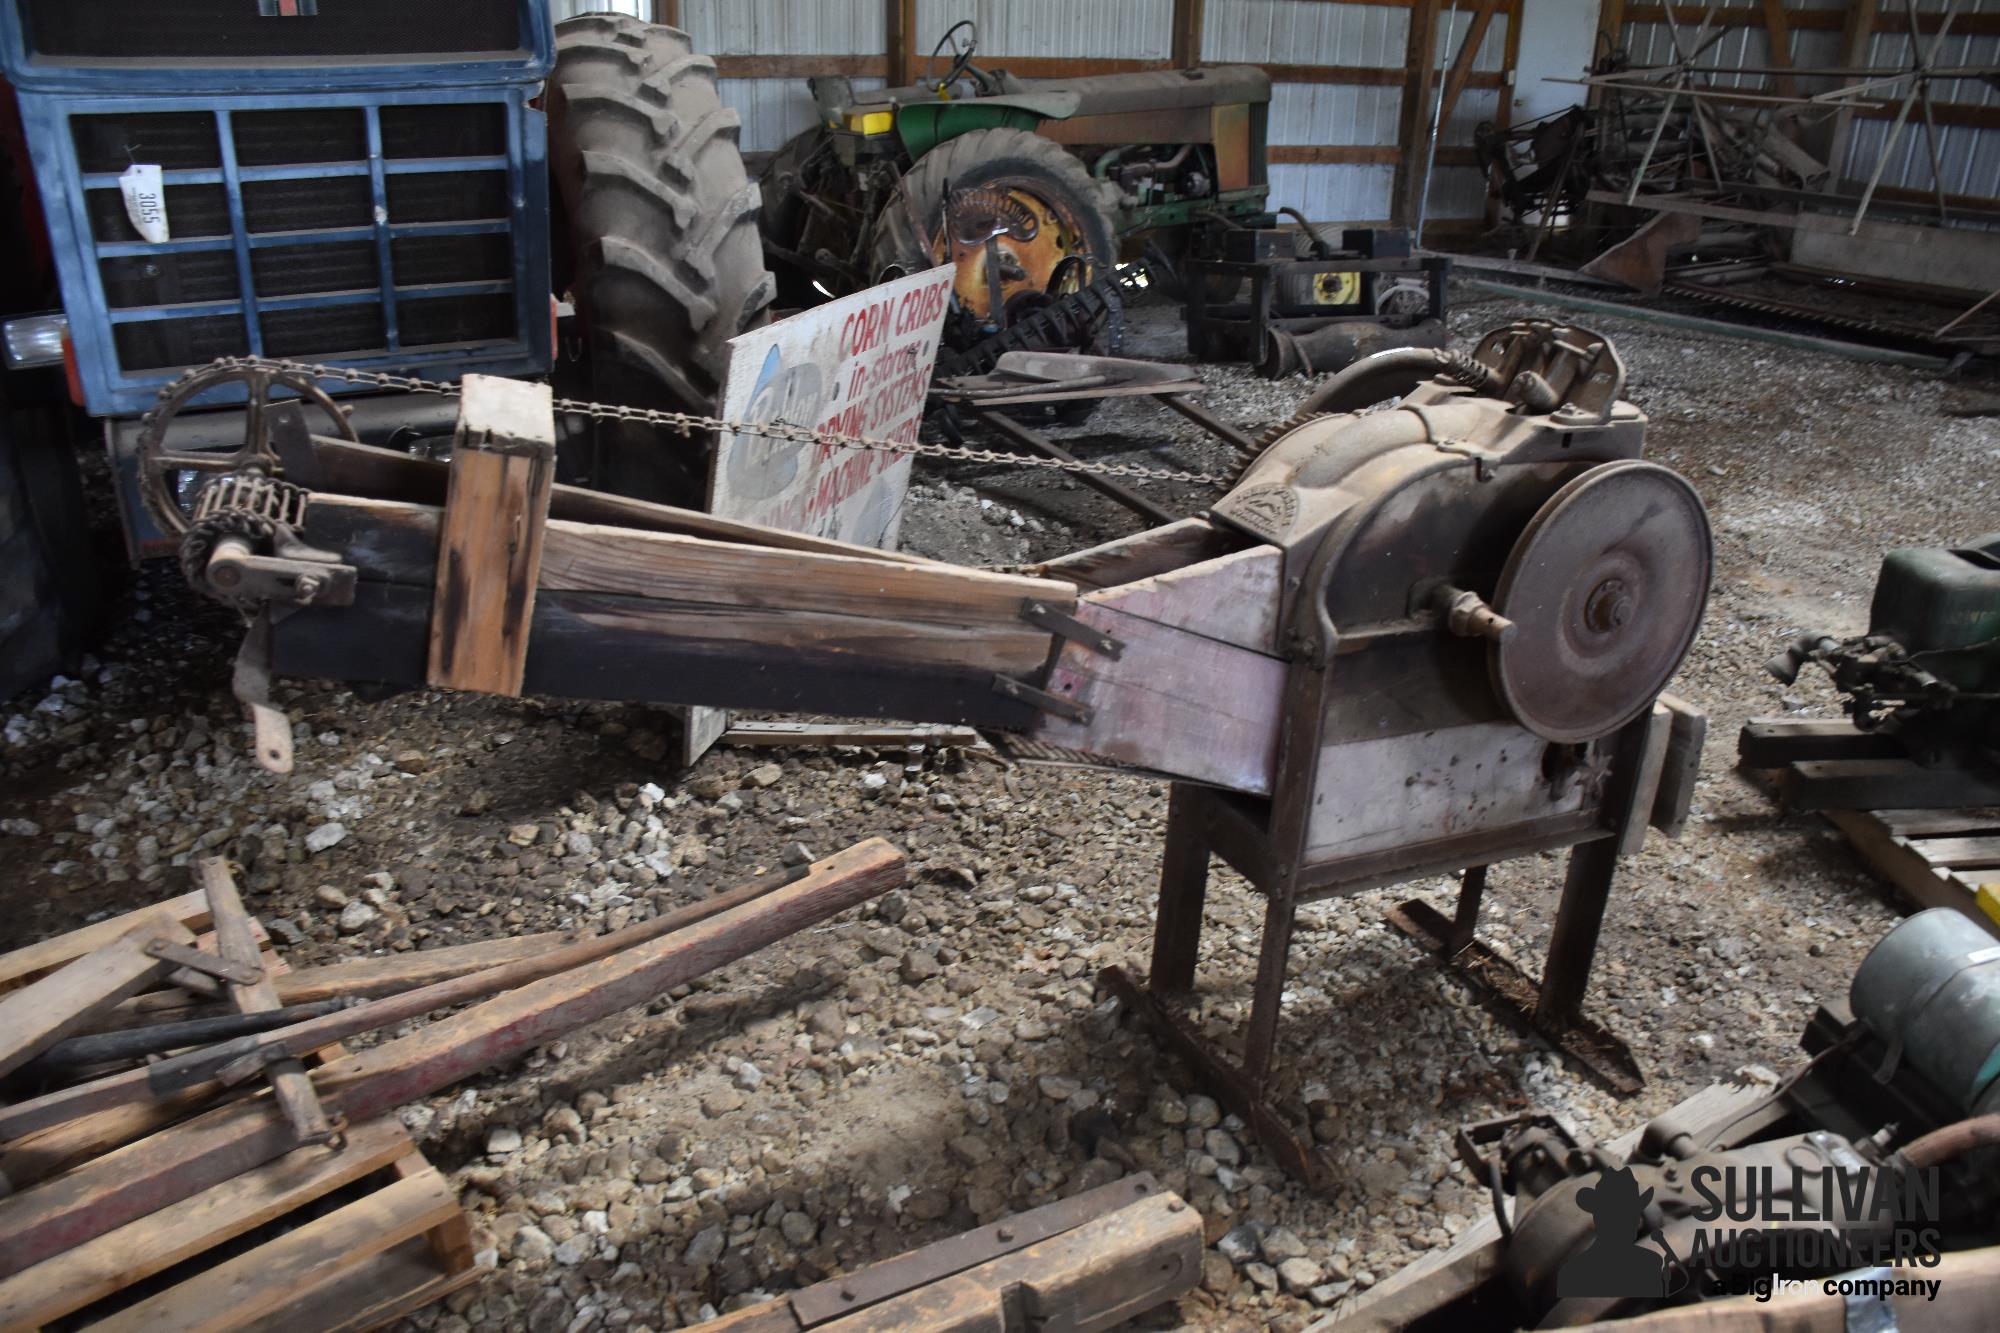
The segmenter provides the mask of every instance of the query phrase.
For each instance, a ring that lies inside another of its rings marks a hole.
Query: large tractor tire
[[[962,306],[982,318],[990,317],[991,296],[983,245],[948,234],[945,216],[947,193],[990,200],[995,214],[1018,205],[1028,208],[1036,221],[1033,239],[999,238],[1009,274],[1000,285],[1005,308],[1043,299],[1059,264],[1070,258],[1084,261],[1083,283],[1098,279],[1117,261],[1117,245],[1107,195],[1114,188],[1094,179],[1076,158],[1052,141],[1018,129],[991,129],[965,133],[918,159],[878,219],[872,242],[872,276],[919,271],[948,261],[960,268],[955,290]]]
[[[587,15],[556,25],[557,62],[549,83],[550,157],[570,259],[570,292],[588,335],[591,392],[600,399],[628,405],[714,415],[719,408],[729,339],[764,322],[776,288],[764,264],[757,224],[759,193],[746,174],[739,149],[739,118],[718,100],[713,61],[693,54],[685,33],[620,15]],[[590,484],[643,498],[698,504],[705,491],[709,442],[685,441],[676,433],[633,424],[599,422]]]
[[[0,399],[0,703],[60,671],[71,671],[98,630],[101,610],[91,537],[79,482],[77,452],[63,428],[61,407],[11,408]]]

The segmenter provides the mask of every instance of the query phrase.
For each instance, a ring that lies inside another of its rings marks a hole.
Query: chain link
[[[748,423],[678,412],[560,398],[553,401],[556,412],[600,420],[647,425],[676,431],[686,439],[697,431],[725,431],[796,443],[927,457],[962,462],[1048,468],[1067,472],[1228,487],[1232,480],[1229,476],[1115,463],[1098,463],[1037,457],[1006,451],[828,433],[780,422]],[[280,371],[397,391],[459,398],[460,386],[385,372],[370,372],[344,367],[260,357],[222,357],[213,362],[211,368]]]

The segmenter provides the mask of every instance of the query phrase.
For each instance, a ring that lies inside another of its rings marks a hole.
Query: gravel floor
[[[1710,712],[1712,738],[1691,826],[1679,843],[1654,837],[1621,874],[1589,1005],[1644,1061],[1646,1091],[1620,1102],[1494,1019],[1381,921],[1411,885],[1306,908],[1295,948],[1280,1065],[1345,1180],[1318,1198],[1291,1184],[1237,1124],[1091,990],[1100,965],[1145,957],[1166,799],[1159,783],[958,760],[907,773],[902,754],[717,751],[683,774],[664,762],[666,721],[642,708],[420,694],[371,705],[334,686],[290,681],[280,689],[302,736],[297,774],[278,780],[252,767],[226,677],[236,629],[160,565],[128,580],[115,633],[88,672],[0,707],[0,942],[15,945],[180,890],[189,858],[217,850],[243,862],[252,905],[300,963],[553,928],[619,926],[775,866],[793,842],[822,853],[878,833],[910,851],[910,888],[406,1112],[406,1120],[461,1189],[492,1277],[413,1319],[419,1328],[666,1329],[1116,1177],[1122,1158],[1154,1172],[1201,1209],[1212,1243],[1201,1288],[1148,1326],[1297,1328],[1469,1225],[1487,1206],[1449,1154],[1456,1125],[1532,1106],[1607,1138],[1742,1065],[1786,1066],[1813,1005],[1838,993],[1897,911],[1847,847],[1813,818],[1782,819],[1730,773],[1736,727],[1750,715],[1831,706],[1818,681],[1781,692],[1759,664],[1802,627],[1859,630],[1882,550],[1994,530],[2000,425],[1941,414],[1945,385],[1919,373],[1607,321],[1652,426],[1651,456],[1691,476],[1710,503],[1719,553],[1706,630],[1674,689]],[[905,522],[911,548],[975,563],[1020,563],[1140,527],[1111,502],[1050,473],[991,469],[921,474]],[[1125,402],[1068,435],[1078,453],[1221,473],[1232,457],[1175,416]],[[1261,904],[1231,875],[1210,895],[1205,1004],[1218,1022],[1245,1010]],[[1532,967],[1544,949],[1561,863],[1549,857],[1500,867],[1489,890],[1488,938]],[[1214,410],[1253,429],[1288,413],[1304,389],[1201,366]],[[1451,321],[1465,340],[1524,311],[1468,300]],[[1172,355],[1171,314],[1135,316],[1136,348]],[[1196,513],[1214,492],[1147,483],[1160,503]],[[1443,906],[1450,885],[1413,886]]]

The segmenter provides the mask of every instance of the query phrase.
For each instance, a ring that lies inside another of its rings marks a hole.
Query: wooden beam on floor
[[[375,1117],[492,1065],[511,1060],[557,1036],[653,998],[904,883],[906,857],[882,839],[872,839],[816,863],[806,878],[692,927],[497,996],[405,1036],[325,1064],[314,1075],[328,1109],[357,1122]],[[214,1110],[95,1159],[41,1185],[0,1199],[0,1276],[11,1275],[152,1212],[179,1202],[271,1160],[292,1147],[292,1132],[269,1098],[257,1097]]]
[[[91,1019],[158,981],[174,965],[149,954],[146,947],[157,939],[193,946],[195,935],[165,912],[157,912],[130,926],[123,934],[24,987],[0,997],[0,1075],[12,1071],[63,1038],[83,1029]]]

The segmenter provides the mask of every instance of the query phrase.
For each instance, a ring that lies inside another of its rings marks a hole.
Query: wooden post
[[[1172,18],[1171,59],[1175,68],[1190,68],[1201,64],[1202,37],[1204,22],[1205,0],[1175,0]]]
[[[1825,191],[1837,193],[1844,179],[1846,160],[1852,136],[1854,111],[1848,107],[1837,111],[1829,129],[1817,132],[1805,146],[1820,157],[1828,167]],[[1880,0],[1850,0],[1842,33],[1839,64],[1846,68],[1859,68],[1868,65],[1868,54],[1876,30]]]
[[[1797,82],[1789,70],[1793,66],[1789,26],[1783,0],[1763,0],[1762,6],[1769,50],[1768,64],[1774,69],[1784,71],[1773,76],[1773,85],[1778,93],[1788,97],[1797,95]]]
[[[681,0],[654,0],[654,22],[666,26],[678,29],[682,28],[682,9]]]
[[[1426,164],[1430,155],[1433,105],[1436,88],[1436,50],[1441,0],[1412,0],[1406,54],[1406,67],[1398,134],[1399,153],[1392,190],[1391,219],[1395,225],[1413,228],[1422,209],[1426,183]]]
[[[909,86],[915,79],[916,0],[887,0],[888,87]]]
[[[471,374],[464,379],[462,408],[453,448],[447,504],[442,524],[430,635],[428,683],[437,686],[518,696],[521,690],[554,470],[554,420],[551,389],[546,385]]]
[[[1441,112],[1438,117],[1439,133],[1448,124],[1458,101],[1471,77],[1478,53],[1485,40],[1500,0],[1479,0],[1479,7],[1474,13],[1463,42],[1457,54],[1446,81]],[[1503,100],[1509,95],[1504,87],[1500,92]]]

